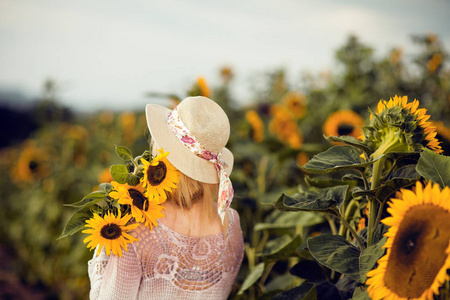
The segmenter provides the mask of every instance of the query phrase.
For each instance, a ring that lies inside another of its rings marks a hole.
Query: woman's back
[[[150,230],[146,227],[140,226],[134,230],[133,234],[139,241],[130,244],[122,258],[112,256],[108,264],[104,261],[109,258],[102,253],[99,257],[93,259],[88,266],[91,279],[95,277],[95,273],[103,273],[103,280],[99,279],[97,283],[98,289],[91,289],[91,299],[116,299],[119,294],[121,299],[226,299],[230,292],[242,261],[244,249],[239,217],[236,211],[229,209],[230,224],[225,235],[221,232],[205,236],[190,236],[179,233],[160,222],[157,228]],[[102,286],[100,296],[100,286],[112,284],[108,287]],[[93,288],[96,280],[92,282]]]

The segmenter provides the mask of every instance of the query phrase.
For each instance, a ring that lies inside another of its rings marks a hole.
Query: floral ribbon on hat
[[[179,115],[176,106],[169,114],[167,118],[168,127],[177,138],[190,150],[196,155],[214,164],[217,170],[220,181],[218,197],[218,213],[223,223],[226,210],[230,205],[233,198],[234,192],[231,181],[228,174],[225,172],[226,162],[220,158],[221,152],[216,154],[204,148],[190,132],[181,119]]]

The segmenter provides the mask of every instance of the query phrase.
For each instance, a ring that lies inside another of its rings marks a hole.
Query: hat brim
[[[167,158],[171,164],[184,174],[189,177],[198,181],[211,184],[219,183],[218,173],[213,163],[197,156],[189,149],[172,133],[167,124],[167,117],[171,110],[163,106],[155,104],[146,104],[146,117],[147,123],[151,136],[158,145],[159,147],[164,149],[164,152],[169,152]],[[221,153],[220,157],[227,165],[225,168],[225,172],[229,175],[232,171],[234,159],[233,155],[230,150],[224,147]]]

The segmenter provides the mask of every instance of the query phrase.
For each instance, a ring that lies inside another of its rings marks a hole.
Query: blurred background
[[[145,133],[146,124],[143,109],[148,102],[172,107],[189,95],[205,95],[217,101],[227,112],[232,126],[232,135],[228,146],[235,154],[235,167],[231,175],[236,196],[232,206],[240,212],[246,247],[246,255],[231,297],[253,299],[265,292],[295,286],[297,278],[287,271],[289,262],[278,261],[257,286],[242,286],[248,273],[277,242],[275,237],[288,229],[307,235],[322,231],[327,221],[320,215],[306,213],[299,219],[272,209],[268,204],[274,202],[281,193],[292,193],[306,181],[298,166],[306,163],[313,155],[331,147],[322,135],[360,135],[369,113],[380,99],[388,99],[396,94],[418,99],[431,116],[445,155],[450,155],[450,77],[448,50],[450,43],[450,1],[431,0],[359,2],[353,1],[183,1],[64,1],[0,0],[0,171],[3,175],[0,179],[0,299],[86,299],[88,294],[87,261],[92,255],[82,242],[84,233],[56,241],[73,211],[62,204],[76,202],[103,182],[110,182],[109,165],[121,162],[114,152],[114,144],[126,146],[136,155],[148,148]]]

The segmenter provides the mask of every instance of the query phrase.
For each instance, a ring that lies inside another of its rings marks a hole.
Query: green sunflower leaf
[[[132,160],[133,158],[132,152],[127,148],[122,146],[115,145],[115,151],[116,153],[122,160],[127,161]]]
[[[421,154],[416,169],[418,173],[426,179],[434,182],[439,184],[443,189],[446,186],[450,186],[450,157],[437,154],[429,149],[425,149]]]
[[[84,229],[86,223],[85,222],[91,218],[93,217],[92,213],[89,208],[84,208],[84,209],[77,211],[69,220],[64,229],[62,233],[57,239],[57,240],[61,239],[70,235],[72,235],[83,229]]]
[[[340,273],[344,273],[353,279],[359,281],[360,276],[359,273],[359,262],[360,250],[356,247],[350,244],[346,239],[341,236],[329,234],[322,234],[315,237],[309,238],[307,241],[308,248],[315,259],[321,264]]]
[[[70,204],[64,204],[64,206],[72,207],[77,208],[85,208],[93,205],[99,202],[104,199],[107,195],[107,191],[96,191],[87,195],[81,200],[77,202]]]
[[[265,267],[265,263],[261,262],[252,269],[244,281],[242,285],[240,291],[239,289],[238,295],[242,295],[244,291],[251,287],[262,275]]]
[[[333,142],[337,142],[346,144],[361,149],[367,153],[369,156],[372,152],[371,148],[362,141],[351,136],[324,136],[328,141]]]
[[[384,249],[381,247],[384,245],[386,238],[384,238],[379,242],[369,247],[362,252],[343,237],[338,235],[326,234],[322,234],[318,236],[310,238],[307,241],[308,248],[313,256],[318,262],[327,267],[340,273],[345,274],[351,278],[361,283],[365,282],[367,272],[371,270],[378,259],[384,254]]]
[[[339,207],[344,201],[347,195],[349,185],[342,185],[329,188],[318,189],[314,189],[289,196],[283,193],[273,205],[274,207],[283,211],[317,211],[326,212],[334,214],[332,208]]]
[[[121,184],[125,184],[127,182],[129,174],[128,171],[127,167],[124,165],[119,165],[113,165],[110,167],[110,171],[111,175],[115,181]]]
[[[276,214],[276,218],[269,218],[265,220],[265,223],[259,223],[254,226],[254,231],[268,230],[285,229],[299,227],[308,227],[316,225],[324,222],[325,220],[322,214],[319,214],[315,212],[299,211],[301,212],[283,212],[279,210],[272,211]]]
[[[317,298],[317,290],[314,284],[309,282],[304,282],[299,286],[286,291],[284,291],[278,294],[274,297],[271,299],[276,300],[300,299],[303,300],[316,300]]]
[[[127,178],[127,184],[131,186],[135,186],[139,184],[140,180],[141,179],[137,176],[133,174],[129,174]]]
[[[372,245],[367,248],[360,254],[359,261],[359,270],[360,282],[365,282],[367,273],[372,269],[376,262],[380,257],[384,255],[385,251],[382,247],[385,243],[387,238],[383,237],[378,243]]]
[[[367,288],[361,287],[357,287],[354,292],[352,300],[371,300],[366,289]]]
[[[262,255],[263,261],[267,264],[281,259],[285,259],[296,253],[296,249],[302,244],[302,239],[300,235],[298,235],[294,238],[290,238],[289,236],[285,235],[279,239],[275,240],[272,246],[268,242],[268,250],[264,251]]]
[[[356,185],[357,182],[351,178],[346,177],[345,179],[341,180],[333,179],[328,177],[330,176],[327,175],[322,175],[325,177],[320,176],[316,176],[312,177],[308,176],[305,177],[305,182],[306,182],[308,186],[310,186],[318,188],[324,188],[336,186],[341,185]]]
[[[99,186],[99,190],[102,191],[107,192],[107,193],[111,191],[112,189],[112,185],[109,183],[101,183]]]
[[[304,171],[315,174],[324,174],[338,171],[343,170],[352,169],[356,169],[361,170],[370,165],[376,161],[363,162],[358,151],[354,147],[350,146],[334,146],[323,152],[316,155],[302,167],[299,167]]]

